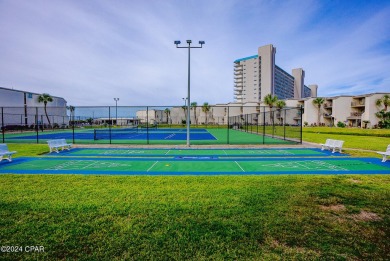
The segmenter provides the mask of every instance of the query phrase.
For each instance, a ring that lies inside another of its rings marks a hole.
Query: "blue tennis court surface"
[[[112,128],[114,129],[92,129],[75,132],[75,139],[84,140],[107,140],[111,139],[116,140],[178,140],[186,140],[187,136],[185,129],[176,129],[172,128],[166,129],[119,129]],[[191,129],[190,136],[190,140],[216,140],[216,137],[214,136],[205,129]],[[73,140],[73,132],[69,131],[67,132],[39,133],[39,138],[48,140],[53,139],[62,139]],[[37,138],[36,134],[24,134],[22,135],[14,136],[13,139],[22,140],[33,140]]]

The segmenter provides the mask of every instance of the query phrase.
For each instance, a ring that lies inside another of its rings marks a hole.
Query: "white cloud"
[[[337,13],[328,12],[330,7],[320,1],[240,1],[236,0],[222,1],[191,0],[143,1],[21,1],[0,1],[0,86],[51,94],[63,97],[72,105],[113,105],[113,97],[121,97],[120,105],[180,105],[187,92],[187,49],[176,49],[172,41],[192,39],[195,45],[199,39],[207,41],[203,49],[191,49],[191,97],[193,101],[215,103],[229,102],[233,100],[233,63],[235,59],[256,54],[258,46],[271,43],[277,47],[276,63],[287,71],[302,66],[306,72],[306,84],[318,83],[320,95],[385,91],[388,85],[389,49],[390,24],[386,20],[390,15],[390,4],[355,10],[350,17],[340,17]]]

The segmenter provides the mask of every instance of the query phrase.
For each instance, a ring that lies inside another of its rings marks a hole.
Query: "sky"
[[[305,72],[305,85],[318,84],[318,96],[355,95],[378,92],[390,92],[390,1],[328,0],[265,1],[257,0],[88,0],[83,1],[37,0],[0,0],[0,86],[38,93],[44,93],[65,98],[70,106],[98,106],[115,105],[114,98],[119,98],[118,106],[169,105],[183,105],[183,98],[187,96],[188,49],[177,49],[173,41],[181,39],[181,46],[186,46],[186,40],[191,39],[194,47],[201,40],[205,41],[203,48],[191,49],[191,101],[212,104],[234,102],[233,62],[237,59],[257,54],[257,47],[272,43],[276,49],[276,64],[290,74],[293,68],[303,68]]]

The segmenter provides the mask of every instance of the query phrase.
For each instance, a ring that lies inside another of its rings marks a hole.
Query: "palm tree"
[[[191,105],[191,111],[193,108],[194,111],[194,115],[195,123],[197,126],[197,115],[196,114],[197,102],[191,102],[190,107]]]
[[[202,106],[202,111],[204,112],[205,116],[205,123],[207,126],[207,116],[209,112],[211,107],[210,106],[208,103],[209,102],[204,102],[204,104]]]
[[[281,119],[281,123],[283,126],[283,117],[281,115],[281,110],[286,106],[286,102],[283,100],[279,100],[276,102],[276,106],[279,113],[279,119]]]
[[[166,113],[167,120],[167,124],[169,124],[170,109],[168,108],[167,107],[164,111],[165,115]]]
[[[53,102],[53,98],[48,94],[46,93],[44,93],[38,96],[38,102],[41,103],[43,102],[44,104],[44,109],[45,113],[49,126],[51,126],[51,123],[47,113],[47,103],[49,102]]]
[[[269,94],[264,97],[264,103],[269,106],[270,112],[270,119],[273,126],[274,124],[273,113],[272,109],[275,105],[278,100],[278,98],[275,94],[275,96],[271,94]]]
[[[379,107],[383,104],[385,108],[384,107],[384,111],[387,111],[388,106],[390,106],[390,95],[387,94],[385,95],[381,98],[376,100],[376,105]]]
[[[66,107],[70,112],[70,122],[73,122],[72,126],[74,123],[74,115],[75,107],[71,105]]]
[[[185,120],[186,122],[187,120],[187,115],[186,110],[187,112],[187,106],[182,106],[183,112],[184,112]],[[182,122],[183,124],[183,121]]]
[[[322,104],[326,101],[324,100],[326,99],[319,97],[313,100],[313,104],[317,106],[318,108],[318,121],[317,123],[319,127],[320,125],[320,120],[321,108]]]

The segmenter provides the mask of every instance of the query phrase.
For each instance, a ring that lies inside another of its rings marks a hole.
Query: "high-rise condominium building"
[[[312,85],[308,87],[304,85],[305,72],[302,68],[292,69],[292,76],[275,64],[275,58],[276,48],[271,44],[258,48],[258,54],[256,55],[234,60],[234,92],[235,102],[243,103],[250,102],[260,102],[268,94],[276,95],[279,99],[296,98],[315,97],[317,92],[317,85]]]

